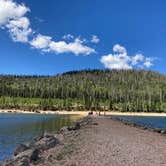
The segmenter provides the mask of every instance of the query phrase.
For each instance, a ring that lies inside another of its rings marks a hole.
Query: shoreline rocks
[[[131,127],[136,127],[141,129],[150,131],[159,133],[164,135],[165,133],[166,135],[166,129],[154,128],[153,128],[146,126],[141,125],[134,123],[131,122],[120,118],[115,117],[111,117],[112,120],[116,120],[121,122],[126,125],[133,126]]]
[[[63,135],[67,134],[65,133],[70,133],[75,132],[81,128],[81,127],[86,125],[90,123],[91,122],[91,118],[88,116],[77,122],[72,126],[66,126],[62,127],[56,135],[50,134],[44,134],[41,136],[39,136],[36,138],[31,142],[27,144],[20,144],[16,149],[13,154],[12,158],[8,159],[7,159],[1,164],[0,165],[5,166],[30,166],[30,163],[40,162],[41,158],[40,159],[40,154],[45,151],[52,148],[56,147],[57,144],[60,144],[60,139],[59,141],[58,136]]]
[[[29,146],[22,144],[18,146],[13,154],[12,158],[10,159],[5,160],[3,164],[2,162],[2,166],[29,166],[31,162],[32,163],[35,162],[40,159],[39,155],[44,151],[54,147],[59,143],[59,140],[53,135],[44,135],[41,137],[40,135],[40,138],[35,142],[30,144]]]

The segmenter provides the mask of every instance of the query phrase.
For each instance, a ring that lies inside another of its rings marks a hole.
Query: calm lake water
[[[116,115],[118,116],[113,116],[113,117],[124,120],[128,121],[135,124],[139,124],[138,125],[147,127],[154,128],[166,129],[166,117],[152,116],[122,116]]]
[[[70,125],[77,120],[81,118],[81,116],[77,115],[55,115],[47,114],[49,115],[39,114],[0,114],[0,161],[4,160],[5,158],[10,157],[18,144],[28,142],[32,140],[35,137],[45,132],[54,133],[62,127],[68,125]]]

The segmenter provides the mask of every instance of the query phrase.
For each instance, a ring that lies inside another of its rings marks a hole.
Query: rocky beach
[[[144,128],[137,127],[129,125],[126,125],[118,120],[112,119],[108,116],[89,116],[78,122],[74,126],[64,127],[55,135],[46,134],[35,139],[32,143],[25,145],[21,145],[18,147],[13,155],[13,158],[5,161],[2,165],[5,166],[35,166],[33,165],[41,166],[45,165],[46,166],[93,166],[91,165],[98,166],[143,166],[141,165],[148,166],[162,166],[166,165],[166,161],[165,157],[166,151],[166,142],[165,135],[160,133],[155,132],[151,130],[144,130]]]

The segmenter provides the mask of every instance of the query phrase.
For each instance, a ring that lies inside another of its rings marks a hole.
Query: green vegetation
[[[161,74],[149,71],[123,70],[119,71],[97,70],[85,70],[81,71],[76,71],[65,73],[61,75],[53,76],[20,76],[0,75],[0,108],[3,109],[10,108],[34,110],[40,109],[47,110],[101,110],[103,109],[119,111],[152,112],[166,112],[166,76]]]

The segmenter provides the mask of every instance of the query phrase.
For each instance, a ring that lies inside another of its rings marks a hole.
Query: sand
[[[18,113],[33,114],[39,113],[40,114],[76,114],[80,115],[87,116],[89,111],[64,111],[66,110],[62,111],[63,110],[59,111],[54,111],[46,110],[48,111],[41,110],[33,111],[35,112],[24,110],[8,109],[1,110],[0,108],[0,113]],[[107,114],[105,115],[120,115],[129,116],[127,115],[134,116],[166,116],[166,113],[154,113],[148,112],[150,113],[140,112],[120,112],[110,111],[105,113]],[[101,116],[103,114],[104,116],[104,112],[101,112]],[[94,112],[94,114],[96,114],[99,112]]]
[[[91,124],[84,127],[77,131],[73,137],[73,134],[69,135],[62,139],[62,143],[54,148],[41,155],[45,159],[39,166],[94,166],[166,166],[166,136],[161,134],[139,128],[134,127],[126,125],[119,121],[113,120],[108,116],[106,117],[99,117],[96,116],[92,117],[93,121],[98,123],[98,125],[93,125]],[[64,148],[68,146],[70,148]],[[60,156],[59,158],[56,156]]]
[[[47,111],[42,110],[38,110],[33,112],[33,111],[18,110],[12,109],[7,109],[3,110],[0,110],[0,113],[10,113],[21,114],[19,113],[24,114],[69,114],[73,115],[74,114],[86,116],[88,115],[88,111],[51,111],[47,110]]]

